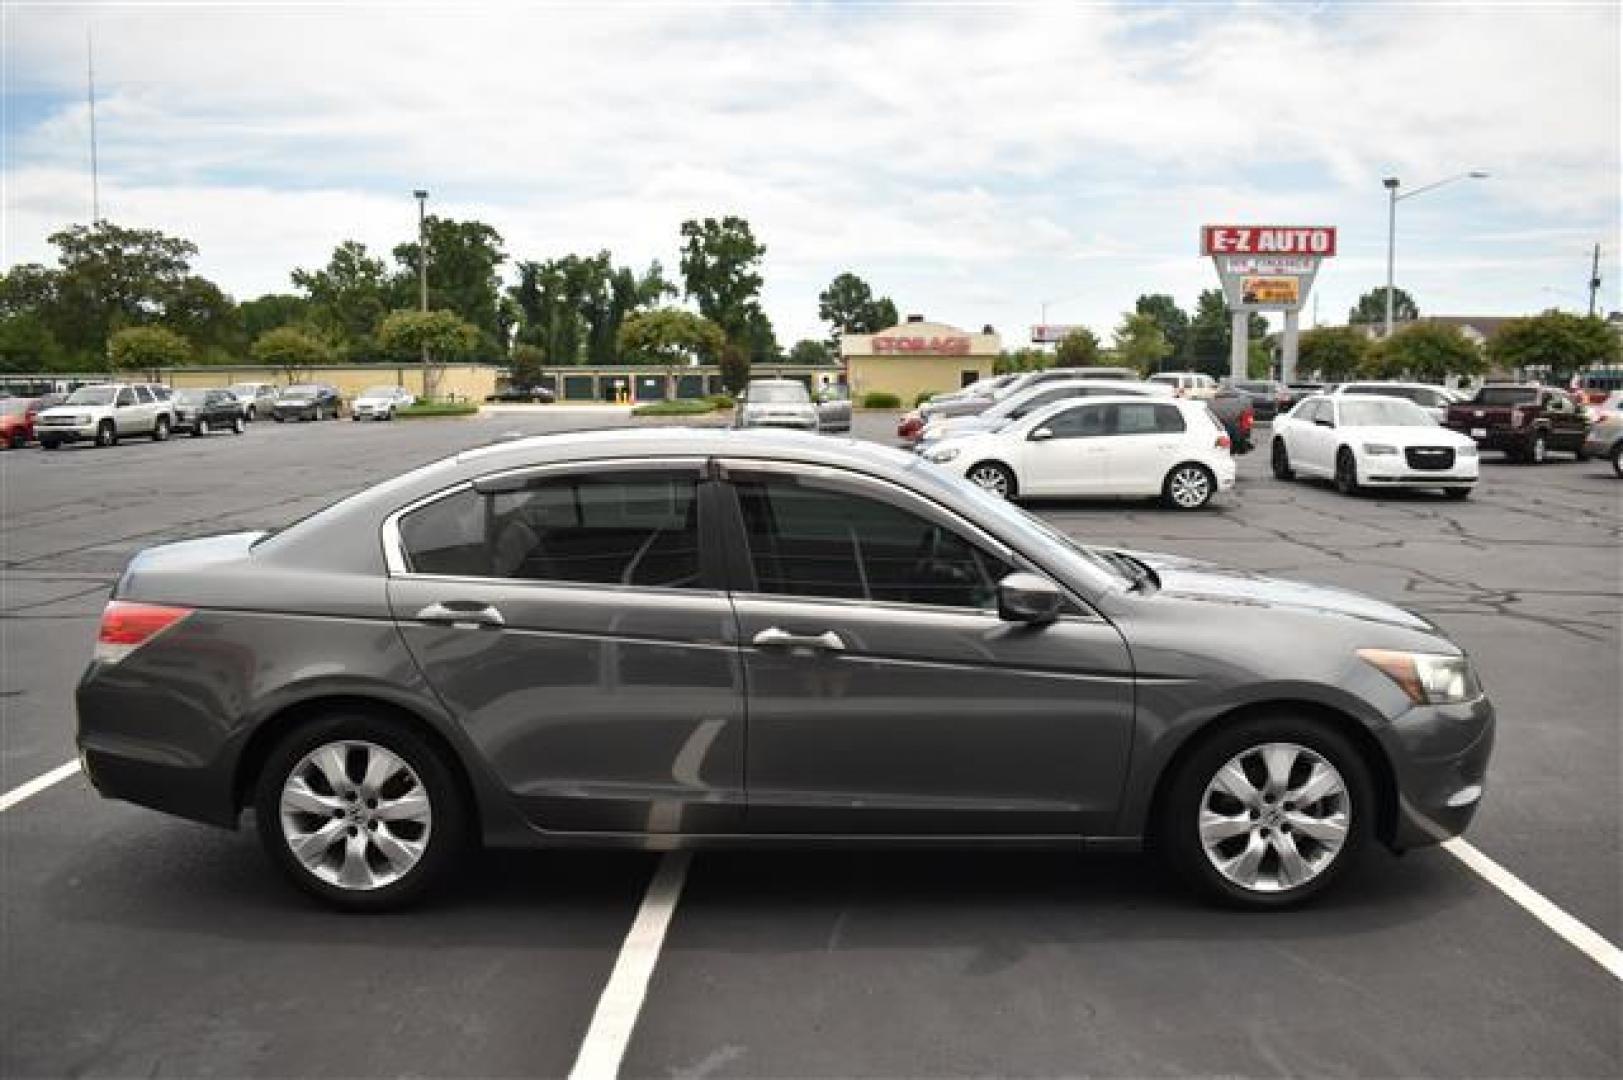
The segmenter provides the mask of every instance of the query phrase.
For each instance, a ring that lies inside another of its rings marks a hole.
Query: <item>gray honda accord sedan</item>
[[[419,897],[470,846],[610,845],[652,849],[738,844],[1050,845],[1075,849],[1156,847],[1197,888],[1242,907],[1283,908],[1322,892],[1375,840],[1397,851],[1461,833],[1481,799],[1495,720],[1467,656],[1432,623],[1357,593],[1254,576],[1180,558],[1087,546],[916,457],[867,443],[782,432],[652,429],[544,436],[467,451],[363,491],[278,532],[238,533],[159,546],[137,555],[117,583],[77,697],[81,759],[100,793],[224,827],[250,809],[269,855],[299,886],[340,907],[377,910]]]

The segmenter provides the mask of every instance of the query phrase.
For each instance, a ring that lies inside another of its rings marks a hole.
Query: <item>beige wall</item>
[[[964,382],[960,373],[974,371],[976,378],[990,377],[996,356],[888,356],[852,356],[847,358],[852,399],[859,404],[863,395],[874,392],[888,392],[898,395],[904,407],[911,407],[919,394],[945,392],[958,389]]]
[[[347,399],[374,385],[401,385],[413,394],[422,395],[422,372],[419,366],[355,365],[333,365],[298,370],[292,380],[283,368],[246,366],[214,366],[164,369],[160,374],[163,381],[178,388],[194,388],[223,386],[243,382],[269,382],[283,387],[291,382],[324,383],[332,385]],[[436,395],[441,398],[469,399],[478,402],[495,391],[497,368],[480,365],[449,365],[437,370]]]

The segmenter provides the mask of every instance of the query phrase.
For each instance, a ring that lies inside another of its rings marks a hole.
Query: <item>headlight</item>
[[[941,464],[951,461],[959,456],[960,450],[954,447],[945,447],[930,450],[924,453],[925,459],[933,463]]]
[[[1389,444],[1367,443],[1362,445],[1365,453],[1373,456],[1388,455],[1395,455],[1399,452],[1396,447]]]
[[[1464,458],[1474,458],[1479,457],[1479,448],[1473,443],[1456,447],[1456,456]]]
[[[75,416],[73,422],[80,425],[88,424],[92,422],[93,416],[81,414]]]
[[[1415,704],[1444,704],[1468,701],[1481,695],[1481,687],[1467,657],[1460,655],[1414,653],[1377,649],[1360,649],[1358,655],[1393,680]]]

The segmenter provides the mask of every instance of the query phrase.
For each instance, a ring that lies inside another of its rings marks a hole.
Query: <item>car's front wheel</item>
[[[99,447],[111,447],[118,441],[118,436],[115,423],[110,418],[100,422],[97,428],[95,438],[95,445]]]
[[[167,416],[161,416],[156,419],[151,436],[152,440],[156,442],[166,441],[170,437],[171,423]]]
[[[1180,510],[1198,510],[1207,505],[1215,493],[1216,485],[1215,476],[1204,466],[1192,462],[1174,467],[1168,474],[1163,482],[1162,497],[1167,506]]]
[[[1610,458],[1614,472],[1619,478],[1623,478],[1623,441],[1620,441],[1611,451]]]
[[[1197,745],[1172,779],[1159,825],[1163,849],[1180,875],[1209,896],[1232,905],[1263,909],[1286,908],[1305,901],[1327,888],[1357,857],[1373,831],[1374,788],[1361,754],[1339,730],[1317,719],[1273,716],[1252,718],[1224,728]]]
[[[996,462],[983,462],[972,467],[966,474],[967,479],[988,492],[1005,499],[1013,499],[1017,493],[1017,482],[1012,472],[1005,466]]]
[[[373,911],[397,907],[418,899],[446,871],[466,844],[467,817],[463,798],[450,766],[432,745],[402,725],[363,714],[333,714],[297,728],[270,754],[256,786],[255,807],[259,835],[270,856],[299,887],[340,909]]]
[[[1358,495],[1362,488],[1358,479],[1356,460],[1351,450],[1344,447],[1338,452],[1334,476],[1335,484],[1338,491],[1345,495]]]
[[[1288,450],[1281,435],[1276,434],[1272,440],[1271,461],[1272,471],[1275,478],[1282,481],[1289,481],[1294,479],[1294,470],[1289,461]]]

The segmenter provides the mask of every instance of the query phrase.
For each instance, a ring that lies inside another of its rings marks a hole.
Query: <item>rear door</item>
[[[1186,425],[1178,406],[1145,402],[1111,405],[1111,434],[1107,459],[1110,491],[1123,494],[1158,494],[1167,474],[1180,459]]]
[[[739,510],[729,548],[742,555],[733,568],[748,693],[749,831],[764,834],[1017,835],[1097,833],[1109,829],[1119,798],[1131,731],[1133,692],[1129,656],[1116,629],[1080,604],[1046,628],[1003,622],[995,611],[995,583],[1012,569],[1030,569],[1021,558],[955,515],[901,487],[846,471],[780,463],[730,461],[723,465]]]
[[[718,544],[706,543],[703,505],[715,497],[701,461],[673,460],[619,465],[596,463],[487,478],[395,514],[384,538],[391,562],[389,599],[405,640],[430,684],[526,814],[545,829],[568,832],[697,833],[738,830],[743,806],[743,693],[736,620],[722,583]]]
[[[137,384],[132,389],[135,403],[119,418],[118,425],[121,432],[150,432],[154,428],[158,408],[155,397],[147,386]]]

